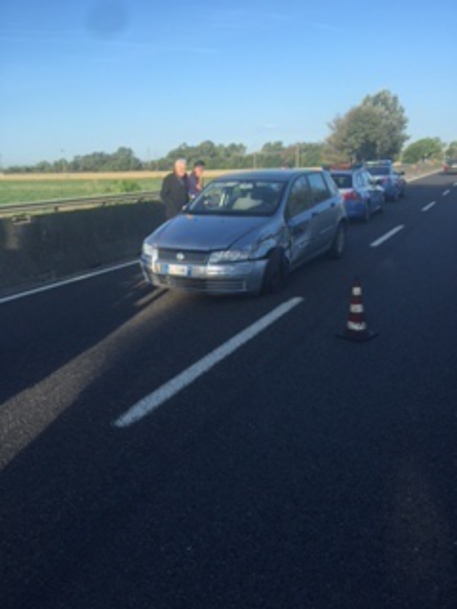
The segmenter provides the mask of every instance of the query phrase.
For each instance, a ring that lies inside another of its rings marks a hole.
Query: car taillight
[[[358,200],[359,198],[359,197],[358,193],[354,190],[351,190],[344,193],[343,196],[345,200]]]

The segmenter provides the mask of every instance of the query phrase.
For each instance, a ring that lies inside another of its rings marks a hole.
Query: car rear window
[[[389,175],[390,171],[390,168],[385,166],[368,166],[367,168],[369,172],[373,175]]]
[[[332,171],[331,175],[334,181],[339,189],[343,189],[352,188],[352,175],[350,174],[343,174],[333,173]]]

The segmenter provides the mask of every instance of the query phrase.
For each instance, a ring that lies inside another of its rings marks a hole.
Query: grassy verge
[[[165,172],[130,172],[132,173],[88,174],[58,174],[54,175],[38,174],[10,175],[0,175],[0,204],[21,203],[58,199],[88,197],[107,194],[119,194],[138,191],[159,191]],[[418,163],[417,165],[403,166],[407,178],[430,171],[439,170],[441,165],[437,163]],[[226,172],[214,170],[206,172],[206,182],[215,177]]]
[[[160,190],[162,178],[134,179],[129,178],[117,179],[98,179],[75,180],[71,179],[67,180],[0,180],[0,204],[19,203],[57,199],[86,197],[108,194],[119,194],[127,192],[153,190]]]
[[[0,175],[0,205],[14,203],[25,203],[57,199],[86,197],[108,194],[119,194],[140,191],[156,191],[160,190],[163,178],[168,172],[112,172],[104,174],[97,173],[67,174],[28,174],[18,175],[8,174]],[[206,174],[206,181],[225,172],[208,170]]]

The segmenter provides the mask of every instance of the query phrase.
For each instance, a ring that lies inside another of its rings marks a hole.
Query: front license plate
[[[185,265],[181,265],[172,264],[168,265],[168,275],[183,276],[190,276],[191,274],[191,268]]]

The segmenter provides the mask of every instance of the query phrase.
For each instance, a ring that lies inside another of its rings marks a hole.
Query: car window
[[[231,215],[264,216],[272,215],[278,208],[285,182],[262,180],[246,180],[229,181],[221,180],[210,183],[188,208],[186,213],[204,215]]]
[[[330,174],[324,171],[323,175],[326,182],[328,188],[332,196],[338,196],[339,194],[338,188],[334,180]]]
[[[322,174],[317,172],[308,174],[308,180],[310,187],[314,203],[317,204],[331,197],[327,186]]]
[[[312,198],[308,183],[305,177],[301,175],[293,184],[288,197],[286,208],[286,214],[287,218],[291,218],[301,213],[312,206]]]
[[[338,188],[343,189],[347,189],[352,188],[352,175],[350,174],[338,174],[332,173],[331,175],[334,181]]]

